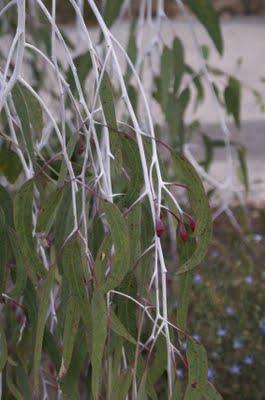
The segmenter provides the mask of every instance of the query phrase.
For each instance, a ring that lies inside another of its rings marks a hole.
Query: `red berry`
[[[189,219],[189,225],[192,231],[194,231],[196,227],[196,223],[194,219],[191,217]]]
[[[161,219],[157,219],[156,224],[156,233],[158,237],[161,237],[163,234],[165,229],[164,226],[163,221],[162,223]]]
[[[186,242],[188,239],[188,234],[186,229],[183,223],[181,221],[179,229],[179,235],[183,242]]]

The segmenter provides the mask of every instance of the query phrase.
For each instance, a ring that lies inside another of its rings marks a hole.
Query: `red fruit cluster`
[[[156,233],[158,237],[161,237],[163,234],[165,229],[164,226],[163,221],[162,223],[161,219],[157,219],[156,224]]]

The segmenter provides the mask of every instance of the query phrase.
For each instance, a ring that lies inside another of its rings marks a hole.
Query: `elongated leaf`
[[[123,3],[123,0],[107,0],[104,11],[104,21],[109,28],[118,16],[120,9]]]
[[[82,252],[82,245],[80,239],[77,237],[73,237],[66,246],[64,250],[63,257],[63,273],[66,279],[71,290],[71,295],[76,297],[78,301],[79,305],[80,313],[88,331],[92,330],[91,329],[91,314],[89,301],[86,287],[87,273]]]
[[[0,152],[0,173],[3,174],[10,183],[14,183],[16,181],[22,170],[22,166],[19,158],[17,154],[13,151],[9,149],[1,149]]]
[[[29,119],[33,129],[39,139],[41,138],[44,125],[43,119],[42,108],[39,102],[25,86],[19,85],[21,91],[23,95],[27,108]]]
[[[184,51],[182,43],[178,38],[175,38],[173,43],[173,47],[172,52],[173,50],[174,64],[174,93],[177,93],[179,89],[185,69]]]
[[[0,325],[0,371],[2,371],[5,366],[7,359],[8,354],[7,349],[7,345],[6,340],[5,333],[2,327]]]
[[[35,344],[34,351],[33,373],[34,381],[34,388],[38,397],[39,391],[39,372],[41,359],[42,347],[43,340],[48,308],[49,304],[50,297],[50,293],[52,289],[54,281],[56,269],[54,266],[49,272],[45,280],[39,290],[39,302],[37,323]]]
[[[14,222],[22,252],[24,255],[29,268],[30,273],[30,277],[34,282],[36,279],[36,274],[43,276],[45,272],[44,268],[36,252],[35,245],[32,234],[33,227],[32,222],[33,189],[33,183],[31,179],[25,183],[16,194],[14,200]]]
[[[226,107],[228,114],[232,114],[233,117],[236,125],[239,129],[240,125],[240,119],[241,97],[241,85],[239,81],[234,77],[230,77],[228,83],[227,87],[225,89],[224,96]]]
[[[240,176],[243,183],[247,192],[248,192],[249,188],[248,169],[247,170],[246,153],[246,149],[245,147],[241,145],[238,149],[238,157],[240,169]]]
[[[222,400],[223,398],[217,391],[213,385],[208,381],[206,385],[205,391],[204,393],[204,397],[202,397],[206,400]]]
[[[92,302],[92,353],[91,357],[92,369],[92,385],[93,399],[98,400],[100,393],[100,384],[102,373],[102,361],[105,344],[107,333],[107,317],[105,301],[103,296],[100,291],[95,291],[93,295]]]
[[[104,239],[98,251],[96,259],[94,268],[96,279],[96,284],[99,286],[103,285],[105,280],[105,275],[107,268],[108,261],[112,245],[112,241],[110,235],[109,235],[104,238]]]
[[[220,54],[222,55],[223,51],[223,42],[222,35],[219,23],[219,19],[217,14],[214,8],[211,0],[186,0],[190,8],[194,13],[198,19],[203,25],[208,32],[216,47]]]
[[[114,312],[112,311],[110,318],[110,327],[114,332],[128,341],[133,344],[137,344],[136,343],[135,339],[132,336],[127,330],[123,324]]]
[[[22,366],[19,365],[16,369],[16,376],[19,389],[23,397],[23,399],[30,399],[31,397],[31,388],[30,388],[28,376],[25,370]]]
[[[167,109],[168,103],[168,96],[171,87],[174,70],[174,63],[173,52],[168,47],[164,47],[164,49],[161,58],[160,76],[161,78],[161,106],[164,111]]]
[[[12,370],[11,365],[7,364],[6,381],[8,389],[10,393],[16,400],[24,400],[22,395],[16,386],[13,380],[12,375]]]
[[[208,365],[206,352],[203,346],[199,343],[194,340],[189,338],[188,343],[187,351],[187,355],[189,366],[189,370],[188,385],[185,394],[184,400],[191,400],[202,399],[207,385],[207,377]]]
[[[86,52],[79,55],[73,59],[74,65],[75,63],[76,72],[80,82],[81,87],[84,91],[85,87],[85,82],[90,70],[92,66],[92,62],[91,57],[89,52]],[[76,95],[78,95],[78,93],[75,82],[74,76],[70,68],[69,68],[66,75],[66,79],[70,86],[71,91]]]
[[[151,365],[149,369],[148,375],[149,381],[152,385],[153,384],[161,377],[166,368],[167,364],[167,353],[165,339],[162,335],[160,335],[157,340],[156,345],[156,351],[155,358]]]
[[[15,297],[19,296],[24,290],[26,286],[27,282],[27,270],[26,263],[20,248],[16,233],[13,229],[9,227],[7,231],[8,233],[8,237],[12,247],[13,253],[15,257],[16,263],[16,281],[15,285],[10,294],[10,296]]]
[[[3,211],[5,222],[5,224],[9,226],[13,226],[13,213],[12,200],[10,195],[6,189],[1,185],[0,186],[0,205]]]
[[[80,316],[77,299],[73,296],[69,298],[66,311],[63,340],[63,350],[62,361],[60,369],[59,376],[62,377],[67,371],[69,367],[71,361],[75,338],[78,327]]]
[[[12,96],[17,113],[21,123],[21,131],[23,139],[22,141],[19,137],[19,142],[23,149],[23,140],[31,160],[34,165],[36,160],[35,157],[33,139],[31,134],[30,125],[29,113],[25,97],[20,85],[16,84],[12,91]]]
[[[130,257],[131,255],[130,265],[133,266],[133,264],[139,257],[141,253],[141,244],[140,240],[142,227],[142,208],[141,203],[137,203],[134,207],[130,212],[127,218],[128,218],[128,225],[130,240]]]
[[[6,224],[4,212],[1,206],[0,207],[0,293],[4,292],[5,291],[7,276],[7,261],[8,245],[8,241],[6,235]]]
[[[143,176],[140,157],[138,147],[136,143],[133,139],[128,138],[124,137],[121,140],[122,149],[124,164],[126,170],[129,178],[128,184],[125,190],[126,195],[123,198],[122,203],[125,207],[130,205],[136,200],[140,193],[141,189],[143,185]]]
[[[111,395],[111,399],[120,400],[125,400],[130,388],[132,379],[132,373],[131,369],[127,369],[127,370],[122,372],[120,375],[116,375],[114,379],[116,380],[113,383]]]
[[[127,53],[129,57],[133,64],[136,60],[137,52],[136,38],[135,35],[136,23],[136,19],[134,18],[133,17],[130,28],[130,32],[128,42],[127,49]],[[129,82],[132,72],[130,65],[127,65],[127,67],[125,75],[125,82]]]
[[[190,291],[192,286],[193,278],[193,271],[189,271],[184,274],[180,275],[179,280],[179,290],[177,314],[177,326],[181,329],[185,331],[186,329],[186,323],[188,311],[188,308],[190,300]],[[178,247],[179,251],[180,263],[181,264],[185,263],[189,258],[190,254],[194,253],[195,247],[196,247],[196,243],[194,239],[190,238],[189,241],[180,243]]]
[[[129,236],[127,224],[125,219],[119,210],[118,207],[111,203],[104,201],[102,205],[104,211],[108,222],[115,250],[115,255],[113,259],[113,263],[111,272],[104,287],[104,291],[110,290],[114,288],[120,284],[129,269],[130,252],[129,241]]]
[[[120,171],[122,164],[122,154],[120,145],[119,136],[117,130],[118,130],[114,103],[112,87],[110,79],[107,71],[104,71],[101,83],[99,92],[102,106],[106,122],[109,128],[111,147],[111,151],[115,158],[115,165],[118,171]]]
[[[206,195],[201,181],[195,169],[186,158],[178,154],[175,159],[176,163],[175,164],[177,170],[184,181],[188,186],[188,193],[194,217],[196,221],[195,235],[197,239],[196,247],[194,252],[190,256],[180,267],[177,273],[178,274],[191,270],[197,266],[204,258],[207,252],[212,235],[212,222],[208,199]]]
[[[62,200],[64,192],[61,187],[51,193],[47,199],[46,199],[44,207],[41,210],[40,214],[39,214],[37,223],[36,228],[36,232],[42,232],[46,231],[49,223],[54,217],[55,214]]]
[[[67,374],[63,378],[60,382],[60,385],[62,389],[64,396],[63,398],[66,400],[75,400],[79,398],[79,391],[78,389],[79,377],[83,367],[85,359],[87,355],[87,344],[85,338],[85,333],[83,328],[77,334],[75,342],[74,350],[72,356],[70,367]]]

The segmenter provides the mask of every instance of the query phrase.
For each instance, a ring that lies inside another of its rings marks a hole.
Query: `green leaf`
[[[194,218],[196,222],[196,226],[194,234],[197,241],[195,251],[190,256],[190,258],[183,263],[177,273],[178,274],[191,270],[197,266],[204,258],[207,252],[212,235],[212,219],[207,197],[200,179],[195,169],[185,157],[181,155],[177,155],[175,158],[175,166],[178,174],[188,186],[187,191],[189,196]]]
[[[54,216],[62,200],[63,196],[64,193],[63,188],[59,188],[51,193],[45,200],[45,204],[41,210],[38,217],[36,228],[36,232],[45,232],[49,226],[49,222],[54,219]]]
[[[249,188],[248,169],[247,170],[246,153],[246,148],[242,145],[240,145],[238,149],[238,156],[240,171],[240,177],[244,185],[247,192],[248,192]]]
[[[130,368],[127,369],[120,374],[114,377],[115,381],[113,382],[111,396],[110,398],[114,400],[125,400],[128,394],[131,385],[132,377],[132,372]]]
[[[6,340],[5,333],[2,327],[0,325],[0,370],[1,372],[4,368],[7,361],[8,354],[7,349],[7,344]]]
[[[59,375],[61,378],[67,372],[70,365],[71,360],[73,351],[75,338],[78,328],[80,316],[77,299],[73,296],[69,298],[67,306],[66,313],[64,328],[63,343],[63,352],[61,365]]]
[[[142,219],[142,207],[140,201],[139,203],[135,205],[128,215],[128,225],[130,240],[130,265],[133,266],[134,262],[138,259],[141,254],[141,243]]]
[[[32,219],[33,195],[33,181],[29,180],[22,186],[16,194],[14,200],[14,222],[15,226],[22,252],[26,260],[30,274],[30,278],[34,281],[36,281],[36,274],[43,276],[46,272],[37,254],[35,246],[35,242],[32,235],[33,228]]]
[[[174,84],[174,93],[177,93],[179,89],[185,70],[184,51],[182,43],[178,38],[175,38],[173,44],[173,48],[172,48],[174,60],[174,79],[175,77]]]
[[[1,149],[0,152],[0,173],[3,174],[10,183],[14,183],[16,181],[22,170],[22,166],[19,158],[17,154],[13,151],[9,149]]]
[[[104,11],[104,21],[109,28],[118,16],[120,10],[123,3],[123,0],[107,0]]]
[[[5,222],[7,225],[12,226],[13,226],[13,211],[12,200],[10,195],[8,191],[1,185],[0,186],[0,204],[4,214]]]
[[[130,206],[138,197],[143,186],[143,175],[141,165],[141,163],[138,146],[134,140],[126,137],[122,137],[120,141],[122,148],[123,157],[124,163],[123,163],[127,173],[129,181],[124,191],[125,195],[122,200],[122,205],[126,206]]]
[[[8,237],[12,247],[13,253],[15,257],[16,263],[16,280],[15,285],[10,293],[10,296],[15,297],[16,297],[23,293],[27,283],[27,271],[25,263],[25,260],[21,251],[16,232],[11,228],[9,226],[7,232],[8,233]]]
[[[233,117],[236,125],[239,129],[240,125],[240,119],[241,97],[241,85],[239,81],[235,78],[234,77],[230,77],[227,85],[224,92],[224,96],[226,107],[228,114],[232,114]]]
[[[75,344],[71,362],[70,367],[67,374],[63,378],[60,382],[60,386],[62,389],[64,396],[63,395],[64,400],[75,400],[79,398],[79,392],[78,387],[80,375],[81,371],[85,369],[83,368],[87,353],[87,344],[85,340],[85,334],[84,329],[80,329],[78,332],[75,340]]]
[[[223,398],[217,391],[213,385],[208,381],[206,385],[205,391],[203,397],[206,400],[222,400]]]
[[[133,344],[136,344],[136,342],[134,338],[132,336],[127,330],[123,324],[114,312],[112,310],[110,318],[110,327],[112,330],[114,332],[128,341]]]
[[[179,280],[179,290],[177,314],[177,326],[181,329],[185,331],[186,329],[186,323],[188,311],[188,308],[190,300],[190,291],[192,286],[193,278],[193,271],[189,271],[184,274],[180,275]],[[195,252],[196,243],[194,239],[190,238],[188,242],[180,242],[178,246],[179,252],[180,264],[185,263],[189,259],[190,255]]]
[[[5,290],[7,278],[7,271],[8,273],[7,266],[8,243],[8,241],[6,235],[6,230],[5,217],[4,212],[1,206],[0,207],[0,293],[4,292]]]
[[[112,243],[110,235],[107,235],[103,240],[103,241],[98,251],[97,256],[95,262],[94,268],[96,280],[96,285],[100,286],[99,287],[103,285],[105,280],[105,275],[109,258],[110,253],[112,245]]]
[[[78,301],[81,315],[84,322],[88,331],[92,330],[91,329],[90,312],[91,314],[87,289],[86,286],[87,277],[87,273],[82,246],[81,240],[77,237],[73,237],[67,244],[64,250],[63,256],[62,267],[63,273],[71,289],[71,295],[76,297]]]
[[[100,384],[102,373],[102,361],[105,344],[107,333],[107,317],[106,306],[103,294],[99,291],[95,291],[93,295],[92,302],[92,353],[91,357],[92,371],[92,385],[93,399],[98,400],[100,393]]]
[[[208,32],[215,45],[216,48],[222,56],[223,50],[223,41],[218,16],[214,8],[211,0],[186,0],[188,5],[193,12]]]
[[[168,102],[168,95],[170,91],[171,87],[174,70],[174,63],[173,52],[168,47],[164,47],[163,52],[161,58],[160,77],[161,79],[161,95],[160,93],[161,99],[161,106],[163,111],[167,110]]]
[[[115,165],[119,173],[122,165],[122,154],[121,150],[117,124],[113,94],[112,86],[111,81],[107,72],[108,71],[104,71],[99,91],[102,106],[106,122],[108,126],[110,137],[111,151],[115,158]]]
[[[73,59],[74,64],[76,69],[76,73],[79,79],[81,87],[84,92],[85,86],[85,82],[90,70],[92,66],[92,62],[91,57],[89,52],[86,52],[79,55]],[[70,86],[71,91],[72,91],[77,97],[78,93],[75,81],[74,76],[70,67],[69,68],[66,74],[66,79]],[[74,135],[72,136],[76,136],[78,135]]]
[[[28,89],[24,86],[20,85],[20,89],[22,92],[27,108],[29,119],[33,129],[39,139],[41,138],[44,125],[43,119],[42,108],[39,102],[38,101]]]
[[[39,376],[40,364],[41,360],[42,346],[47,315],[48,307],[49,305],[50,295],[54,282],[56,268],[52,267],[48,274],[46,278],[39,289],[39,302],[37,323],[36,330],[36,335],[34,351],[33,371],[34,383],[34,387],[36,392],[37,398],[39,393]]]
[[[161,335],[160,335],[157,340],[156,345],[156,349],[155,358],[150,367],[149,370],[148,374],[149,382],[152,384],[156,383],[160,377],[161,377],[165,370],[167,366],[167,352],[165,338]]]
[[[207,378],[208,364],[206,352],[204,348],[201,344],[190,338],[188,339],[187,356],[189,365],[189,369],[188,384],[185,394],[184,400],[194,400],[201,399],[205,391],[207,384]]]
[[[130,266],[130,253],[129,238],[128,227],[125,219],[120,211],[117,206],[112,203],[104,201],[102,204],[102,207],[105,213],[109,226],[115,250],[115,254],[113,258],[112,267],[111,271],[103,288],[105,292],[110,290],[114,288],[120,284],[128,271]]]
[[[20,137],[18,139],[22,149],[26,144],[26,148],[30,158],[34,165],[36,160],[35,157],[33,139],[31,133],[28,107],[22,90],[21,85],[17,84],[12,88],[12,96],[18,117],[19,117],[21,124],[22,141]]]
[[[24,400],[22,395],[18,389],[17,388],[13,381],[12,374],[11,364],[7,364],[6,373],[6,381],[8,389],[10,393],[16,400]]]
[[[135,63],[137,54],[137,49],[135,33],[136,25],[136,19],[134,18],[133,17],[130,28],[130,32],[128,42],[127,49],[127,53],[132,63]],[[127,66],[125,76],[125,82],[129,82],[132,72],[131,68],[129,64],[127,64]]]

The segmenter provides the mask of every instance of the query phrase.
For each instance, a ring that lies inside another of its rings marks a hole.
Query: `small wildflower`
[[[201,274],[197,273],[195,274],[193,279],[194,283],[198,284],[202,282],[203,279],[202,278]]]
[[[211,367],[209,367],[208,370],[207,377],[208,375],[208,380],[213,380],[215,378],[216,374],[215,370]]]
[[[227,306],[225,309],[227,315],[234,315],[235,311],[235,309],[231,306]]]
[[[243,362],[247,365],[252,365],[254,362],[254,357],[252,355],[248,355],[244,357]]]
[[[211,255],[213,258],[217,258],[219,255],[219,254],[218,250],[214,249],[211,251]]]
[[[231,374],[236,375],[240,375],[240,366],[236,364],[233,365],[228,367],[228,370]]]
[[[215,359],[218,359],[219,357],[219,355],[217,351],[213,351],[211,354],[211,357]]]
[[[253,279],[252,275],[247,275],[245,278],[245,282],[249,284],[252,284],[253,283]]]
[[[242,339],[236,338],[233,340],[233,349],[241,349],[243,347],[243,343]]]
[[[176,370],[176,374],[179,378],[183,378],[184,374],[183,370],[179,369]]]
[[[265,335],[265,322],[262,322],[260,325],[259,329],[262,335]]]
[[[185,341],[181,343],[181,348],[184,350],[188,349],[187,348],[187,341],[186,343]]]
[[[194,340],[198,341],[199,343],[201,340],[201,336],[197,334],[194,334],[193,336]]]
[[[254,234],[253,236],[253,240],[256,242],[260,242],[262,239],[262,235],[258,234]]]
[[[217,331],[217,336],[223,337],[226,336],[227,332],[227,329],[225,328],[219,328]]]

